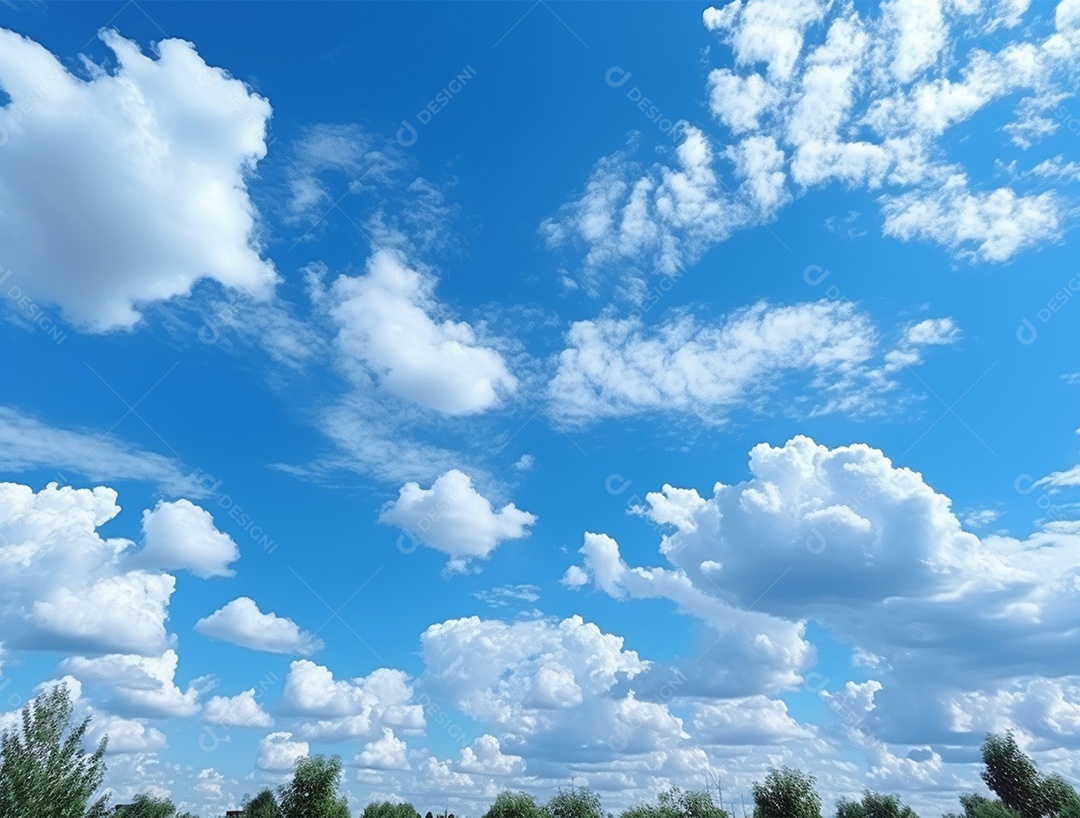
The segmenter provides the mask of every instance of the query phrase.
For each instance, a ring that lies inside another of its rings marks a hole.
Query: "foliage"
[[[548,802],[544,809],[550,818],[605,818],[600,799],[597,793],[588,788],[574,788],[568,791],[560,789]]]
[[[1042,776],[1032,761],[1019,748],[1011,732],[1002,735],[988,734],[981,748],[985,767],[982,777],[987,786],[998,796],[1003,804],[1023,818],[1053,818],[1063,813],[1080,813],[1080,798],[1072,787],[1059,776]]]
[[[176,811],[175,805],[167,799],[158,799],[144,794],[140,794],[134,798],[131,803],[117,807],[113,814],[113,818],[174,818]]]
[[[337,755],[327,758],[321,755],[297,759],[291,782],[281,787],[280,794],[280,818],[351,818],[345,796],[337,794],[342,772],[342,761]]]
[[[656,805],[645,804],[633,807],[623,812],[620,818],[727,818],[727,812],[715,805],[709,792],[703,791],[691,791],[683,792],[675,787],[660,793]]]
[[[996,799],[989,799],[977,794],[964,794],[959,797],[963,808],[963,814],[947,813],[942,818],[1019,818],[1019,814]]]
[[[754,805],[753,818],[821,818],[821,801],[815,789],[816,779],[812,776],[786,766],[781,768],[771,770],[763,783],[755,782],[752,787]]]
[[[362,814],[362,818],[420,818],[419,814],[413,805],[407,802],[401,803],[395,803],[388,801],[370,802],[365,808]]]
[[[523,792],[505,790],[498,794],[495,801],[482,818],[548,818],[544,808],[539,805],[534,797]]]
[[[837,803],[836,818],[918,818],[917,814],[909,807],[901,803],[898,797],[865,791],[861,800],[853,801],[842,799]]]
[[[93,754],[82,751],[82,741],[89,724],[89,718],[73,726],[73,706],[66,685],[61,684],[38,696],[22,710],[20,727],[5,731],[0,739],[0,815],[22,818],[100,818],[106,815],[106,796],[88,806],[90,798],[101,784],[105,771],[103,758],[107,741],[104,737]]]
[[[269,789],[264,789],[243,805],[241,812],[242,818],[279,818],[279,809],[273,792]]]

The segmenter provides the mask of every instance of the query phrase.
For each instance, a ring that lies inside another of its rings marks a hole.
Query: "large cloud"
[[[263,613],[252,599],[240,596],[208,616],[197,621],[194,627],[195,631],[204,635],[252,649],[276,653],[296,653],[303,656],[311,655],[324,645],[312,634],[302,630],[290,619],[271,613]]]
[[[228,564],[240,558],[239,550],[232,538],[217,529],[209,512],[185,499],[172,502],[159,502],[154,509],[145,511],[142,522],[145,546],[136,559],[140,565],[156,568],[189,570],[198,577],[232,576],[235,572],[228,568]]]
[[[381,389],[406,401],[446,415],[475,414],[499,405],[504,397],[516,391],[517,383],[499,352],[483,343],[472,326],[443,317],[445,309],[434,297],[435,278],[409,267],[398,252],[383,249],[370,258],[366,274],[356,277],[340,276],[329,291],[334,303],[331,313],[338,328],[337,343],[342,367],[361,385],[376,383]]]
[[[4,638],[13,646],[103,652],[156,653],[166,646],[165,618],[176,580],[168,574],[128,568],[124,557],[135,546],[130,540],[100,537],[97,529],[120,514],[116,492],[110,488],[76,489],[49,484],[38,493],[26,486],[3,482],[0,486],[0,586]]]
[[[833,183],[876,193],[884,218],[883,233],[903,240],[920,239],[942,244],[960,257],[1004,263],[1023,250],[1059,238],[1073,207],[1066,179],[1048,180],[1022,174],[1006,186],[973,181],[975,152],[953,148],[961,127],[977,116],[999,116],[1004,135],[1024,151],[1061,128],[1060,102],[1072,94],[1071,79],[1080,61],[1080,26],[1068,0],[1059,5],[1053,20],[1024,20],[1027,3],[967,4],[897,0],[873,8],[850,2],[830,4],[812,0],[736,0],[722,7],[705,9],[702,22],[730,48],[733,64],[714,69],[708,77],[709,104],[728,148],[696,126],[686,126],[674,163],[642,168],[625,151],[599,161],[582,195],[542,224],[550,245],[585,244],[585,272],[616,263],[673,274],[738,229],[770,222],[788,202],[812,189]]]
[[[1065,685],[1074,670],[1066,658],[1080,648],[1072,616],[1080,594],[1080,532],[1073,522],[1054,522],[1023,540],[1001,535],[980,538],[963,530],[946,497],[930,488],[918,473],[894,466],[881,452],[863,444],[828,449],[803,436],[781,446],[757,445],[750,454],[751,479],[735,485],[716,484],[711,497],[667,485],[648,496],[640,512],[666,531],[659,548],[669,565],[661,568],[633,568],[625,563],[614,540],[601,534],[585,535],[583,569],[602,590],[616,597],[665,597],[714,626],[738,610],[767,623],[800,625],[811,619],[859,651],[857,657],[884,687],[870,698],[878,703],[859,719],[891,740],[978,742],[978,730],[964,727],[951,702],[974,690],[992,690],[1007,679],[1041,676]],[[905,714],[921,700],[918,721]]]
[[[136,44],[109,30],[100,34],[118,61],[113,74],[87,63],[90,79],[75,77],[44,47],[13,32],[0,29],[0,85],[12,99],[0,111],[0,265],[13,272],[5,285],[58,304],[73,323],[98,331],[131,327],[139,320],[139,306],[188,293],[196,280],[206,277],[256,296],[270,293],[277,274],[254,245],[256,215],[246,190],[246,177],[265,154],[269,103],[221,69],[208,66],[190,43],[170,38],[158,43],[156,60],[143,55]]]
[[[511,503],[496,512],[488,499],[475,490],[468,475],[455,469],[442,474],[428,490],[413,481],[401,487],[398,499],[385,507],[379,518],[380,523],[399,526],[411,537],[451,557],[450,570],[463,570],[470,559],[486,559],[504,541],[525,537],[537,519],[535,515],[521,510]]]

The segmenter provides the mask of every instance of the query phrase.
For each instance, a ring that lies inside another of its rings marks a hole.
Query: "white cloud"
[[[540,587],[532,584],[519,584],[496,587],[472,593],[474,597],[493,607],[505,607],[512,604],[517,605],[524,603],[534,603],[540,599]]]
[[[677,317],[648,330],[638,318],[603,318],[573,323],[567,336],[568,347],[560,354],[558,369],[548,388],[555,415],[572,423],[651,411],[692,413],[712,423],[722,423],[736,409],[756,406],[786,379],[805,378],[825,403],[806,410],[867,412],[880,407],[881,395],[897,387],[889,375],[896,367],[921,363],[920,349],[926,345],[951,343],[959,335],[951,319],[931,319],[907,330],[898,347],[883,354],[879,334],[872,321],[849,302],[825,300],[776,308],[763,302],[731,314],[722,322],[704,326],[690,316]]]
[[[169,650],[160,656],[148,657],[123,654],[114,654],[93,658],[74,656],[61,661],[60,668],[85,683],[104,685],[109,689],[108,709],[122,715],[158,718],[181,718],[195,714],[199,709],[199,686],[194,682],[183,692],[174,681],[179,659],[175,650]]]
[[[159,454],[146,451],[124,441],[115,442],[103,431],[65,429],[49,425],[14,408],[0,406],[0,468],[8,472],[20,472],[48,468],[82,475],[94,481],[133,480],[155,483],[170,493],[197,497],[205,493],[194,478],[184,473],[181,464]]]
[[[486,559],[503,541],[526,537],[537,519],[535,515],[518,509],[511,502],[496,512],[488,499],[477,492],[466,474],[454,469],[443,474],[426,490],[413,481],[402,486],[397,499],[383,509],[378,521],[384,524],[397,526],[424,544],[451,556],[450,570],[460,570],[472,559]]]
[[[1006,187],[983,193],[972,193],[966,176],[954,175],[937,189],[907,193],[891,197],[883,202],[884,232],[901,240],[930,239],[948,247],[958,253],[993,262],[1007,261],[1021,250],[1042,244],[1059,236],[1064,213],[1058,195],[1052,191],[1025,197]]]
[[[355,759],[356,765],[364,769],[385,770],[409,770],[410,766],[406,754],[407,748],[405,742],[395,736],[392,728],[383,728],[382,735],[379,739],[367,743]]]
[[[804,741],[814,738],[815,732],[792,719],[785,702],[759,695],[750,697],[703,703],[696,707],[692,723],[693,734],[698,741],[713,742],[728,745],[766,745],[792,741]]]
[[[545,220],[540,227],[550,247],[581,241],[590,247],[586,258],[586,271],[616,262],[626,263],[645,257],[652,259],[658,271],[671,276],[687,263],[695,260],[712,244],[727,239],[735,230],[753,221],[751,207],[727,193],[713,166],[715,154],[709,139],[697,128],[686,128],[684,140],[677,149],[678,168],[656,165],[635,181],[631,178],[641,171],[623,154],[616,154],[598,163],[581,198],[562,207],[558,214]],[[772,182],[766,181],[761,188],[768,190]]]
[[[124,558],[135,545],[130,541],[118,538],[102,539],[97,530],[120,513],[116,492],[111,488],[79,489],[60,487],[53,483],[36,493],[27,486],[0,482],[0,586],[8,602],[2,614],[6,639],[10,647],[106,652],[160,653],[167,644],[165,625],[169,601],[176,584],[172,575],[129,569]]]
[[[873,711],[859,717],[874,734],[890,741],[944,741],[949,735],[949,711],[945,705],[923,708],[917,720],[909,716],[916,702],[947,702],[959,692],[998,687],[1006,681],[1033,677],[1058,678],[1073,671],[1062,658],[1078,648],[1070,614],[1080,582],[1080,560],[1075,557],[1080,528],[1075,522],[1052,522],[1023,540],[997,535],[980,538],[962,529],[948,498],[932,490],[915,471],[895,467],[881,452],[861,444],[829,449],[801,436],[781,446],[757,445],[750,453],[750,479],[735,485],[716,484],[711,497],[667,485],[648,495],[642,513],[665,531],[659,547],[668,567],[631,567],[624,562],[614,539],[598,534],[584,535],[585,569],[598,588],[615,597],[668,598],[719,631],[743,607],[757,634],[751,634],[758,652],[773,641],[774,678],[796,683],[808,665],[798,646],[803,624],[810,619],[873,660],[878,687]],[[727,661],[740,654],[741,637],[735,632],[721,642]],[[943,654],[954,658],[947,667],[939,660]]]
[[[94,713],[91,717],[90,725],[86,735],[89,743],[95,745],[104,737],[108,737],[107,754],[121,754],[155,753],[168,747],[165,735],[159,729],[149,726],[144,719],[128,719],[103,713]]]
[[[156,59],[143,55],[136,44],[109,30],[100,35],[118,62],[114,73],[86,62],[90,80],[76,78],[44,47],[13,32],[0,29],[0,84],[12,100],[0,110],[0,128],[6,139],[0,162],[0,265],[13,271],[10,281],[32,295],[57,303],[72,322],[95,331],[132,327],[140,318],[140,306],[189,293],[194,281],[206,277],[259,296],[270,292],[277,275],[254,244],[256,213],[246,191],[247,177],[266,152],[265,133],[271,105],[221,69],[208,66],[189,43],[171,38],[158,43]],[[42,197],[41,190],[64,193]]]
[[[559,582],[565,586],[572,589],[577,589],[589,583],[589,575],[580,566],[574,565],[570,565]]]
[[[377,384],[380,389],[411,403],[449,416],[475,414],[495,407],[518,386],[499,351],[484,344],[470,324],[441,317],[446,310],[434,297],[434,277],[409,267],[396,251],[380,250],[369,261],[365,275],[355,277],[339,276],[329,291],[335,305],[329,310],[338,328],[336,343],[342,368],[360,385]]]
[[[550,246],[585,244],[584,276],[590,280],[606,266],[632,277],[655,270],[668,276],[701,258],[704,252],[738,230],[770,222],[789,201],[818,187],[835,183],[876,193],[884,218],[884,234],[900,239],[932,241],[971,261],[999,263],[1061,236],[1074,202],[1050,183],[1074,181],[1076,174],[1047,166],[1002,188],[973,181],[977,151],[952,147],[974,116],[990,117],[1009,104],[1000,132],[1026,151],[1060,128],[1059,104],[1073,93],[1072,77],[1080,60],[1080,33],[1068,4],[1059,4],[1053,31],[1047,19],[1026,19],[1027,2],[944,5],[937,0],[895,0],[875,8],[801,0],[740,0],[703,11],[703,21],[731,50],[734,65],[717,67],[708,76],[709,106],[726,134],[719,138],[688,124],[674,161],[643,169],[622,152],[599,160],[582,194],[540,225]],[[995,51],[983,38],[993,31]],[[724,141],[730,146],[721,152],[711,147]]]
[[[422,706],[412,703],[413,690],[407,675],[397,670],[381,668],[364,677],[348,680],[336,680],[329,669],[307,660],[299,660],[291,664],[284,691],[277,707],[281,715],[297,719],[297,734],[313,741],[339,740],[364,736],[375,736],[382,727],[416,730],[424,728],[424,715]]]
[[[620,679],[631,679],[648,667],[635,652],[623,650],[623,638],[601,632],[598,627],[575,616],[554,625],[543,620],[509,623],[475,617],[451,620],[429,627],[421,637],[426,683],[452,696],[459,708],[470,717],[521,733],[533,732],[543,725],[538,711],[574,710],[585,701],[609,693]]]
[[[260,742],[258,748],[257,767],[264,770],[277,771],[291,770],[297,759],[309,755],[309,744],[305,741],[293,741],[293,734],[288,732],[276,732],[267,735]]]
[[[255,688],[253,688],[231,697],[214,696],[203,705],[201,717],[204,722],[229,727],[271,727],[274,721],[256,700]]]
[[[153,510],[144,511],[142,522],[145,546],[134,559],[135,563],[143,567],[187,570],[201,578],[232,576],[236,573],[227,566],[241,557],[236,543],[227,535],[217,529],[209,512],[185,499],[172,502],[160,501]]]
[[[523,757],[503,753],[498,738],[486,733],[474,740],[470,746],[462,748],[459,756],[458,767],[462,772],[485,775],[512,776],[519,775],[525,771],[526,765]]]
[[[252,649],[275,653],[297,653],[301,655],[311,655],[322,647],[323,643],[311,634],[302,630],[290,619],[271,613],[263,613],[252,599],[240,596],[208,616],[197,621],[194,628],[197,632],[210,637]]]

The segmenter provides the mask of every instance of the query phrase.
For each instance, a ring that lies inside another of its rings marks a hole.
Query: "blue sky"
[[[111,735],[109,785],[119,800],[150,790],[211,816],[284,779],[300,754],[339,753],[354,809],[378,797],[475,816],[505,787],[547,796],[571,782],[593,786],[612,810],[720,776],[728,799],[781,763],[814,773],[827,805],[868,788],[900,794],[925,815],[955,809],[957,792],[980,790],[977,749],[986,732],[1011,729],[1043,768],[1079,781],[1080,680],[1075,667],[1080,567],[1076,238],[1080,8],[1076,2],[898,0],[880,4],[738,0],[732,3],[3,4],[0,8],[0,325],[6,349],[0,417],[0,706],[5,726],[40,685],[66,678],[97,730]]]

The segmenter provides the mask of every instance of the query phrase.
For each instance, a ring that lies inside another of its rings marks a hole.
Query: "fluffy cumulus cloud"
[[[379,518],[380,523],[401,527],[414,540],[449,555],[451,571],[463,570],[471,559],[487,559],[502,542],[528,536],[530,527],[538,520],[534,514],[520,510],[511,502],[495,512],[488,499],[476,491],[469,476],[455,469],[442,474],[427,490],[415,482],[408,483],[401,488],[397,499],[384,508]]]
[[[311,655],[322,647],[322,642],[287,618],[261,611],[253,600],[247,597],[240,597],[231,601],[220,609],[196,622],[195,631],[206,636],[252,649],[274,653],[296,653],[303,656]]]
[[[660,544],[666,567],[633,568],[622,559],[617,541],[602,534],[585,535],[583,572],[598,588],[616,597],[662,597],[715,626],[740,608],[756,618],[760,636],[783,622],[794,628],[812,619],[857,649],[876,677],[856,720],[875,735],[894,741],[933,741],[967,732],[966,743],[978,743],[982,733],[957,713],[979,711],[961,692],[995,688],[1005,679],[1042,677],[1066,699],[1073,668],[1063,658],[1080,647],[1070,617],[1080,595],[1080,560],[1076,558],[1077,524],[1055,521],[1023,540],[1001,535],[980,538],[964,530],[946,497],[929,487],[918,473],[894,466],[882,452],[861,444],[830,449],[802,436],[781,446],[757,445],[750,454],[750,479],[734,485],[716,484],[711,497],[669,486],[648,495],[639,512],[665,531]],[[789,671],[801,673],[796,654],[780,655]],[[723,638],[717,648],[738,651],[738,639]],[[1048,713],[1057,694],[1041,692]],[[1058,706],[1056,724],[1069,724],[1067,713]],[[922,701],[919,720],[908,715]]]
[[[378,739],[367,743],[355,759],[356,765],[364,769],[385,770],[406,770],[411,767],[407,759],[407,747],[404,741],[394,735],[393,730],[388,727],[382,729],[382,736]]]
[[[199,577],[231,576],[235,573],[228,567],[229,563],[236,561],[240,555],[236,543],[227,535],[217,529],[209,512],[185,499],[172,502],[159,502],[154,509],[144,511],[142,523],[145,546],[134,561],[140,565],[155,568],[188,570]]]
[[[878,196],[886,236],[939,243],[958,256],[985,262],[1005,262],[1023,250],[1060,237],[1073,207],[1069,174],[1022,173],[1008,185],[972,181],[971,150],[951,148],[961,128],[977,116],[999,116],[1007,149],[1021,152],[1023,163],[1045,168],[1045,155],[1029,162],[1028,152],[1061,127],[1060,102],[1072,94],[1071,79],[1080,60],[1080,31],[1071,2],[1059,3],[1055,14],[1030,20],[1026,3],[945,3],[938,0],[892,0],[874,7],[848,2],[829,4],[815,0],[737,0],[703,12],[703,23],[730,49],[732,63],[713,69],[708,78],[709,105],[727,147],[699,127],[687,126],[673,163],[643,168],[624,151],[599,161],[582,195],[541,225],[551,245],[584,243],[586,272],[610,263],[642,265],[669,274],[677,271],[737,229],[769,222],[791,200],[825,184],[863,189]]]
[[[77,489],[50,484],[37,493],[23,485],[4,483],[0,485],[0,590],[3,600],[0,610],[6,640],[10,647],[74,650],[93,653],[124,652],[147,654],[160,653],[167,645],[165,622],[176,580],[168,574],[129,567],[125,556],[135,546],[129,539],[101,537],[97,530],[120,513],[116,492],[109,488]]]
[[[689,736],[665,702],[636,696],[630,685],[650,671],[650,665],[624,646],[623,639],[575,616],[559,622],[535,620],[510,623],[474,617],[452,620],[430,626],[421,637],[425,672],[421,681],[438,701],[448,701],[458,710],[500,736],[498,741],[484,735],[462,750],[458,770],[474,773],[521,769],[535,760],[540,768],[610,757],[613,752],[633,754],[632,774],[683,764],[689,770],[704,768],[704,755],[683,743]]]
[[[158,718],[174,718],[190,716],[198,712],[200,692],[207,679],[194,680],[184,691],[174,682],[180,658],[171,648],[159,656],[146,657],[127,654],[114,654],[90,658],[75,656],[62,661],[61,668],[85,684],[102,685],[108,688],[107,707],[113,712],[126,716]]]
[[[207,723],[229,727],[271,727],[274,721],[257,700],[255,688],[251,688],[233,697],[214,696],[207,701],[202,708],[201,719]]]
[[[278,276],[253,243],[257,215],[246,191],[247,177],[266,152],[266,124],[271,112],[269,103],[221,69],[208,66],[188,41],[162,39],[153,58],[142,53],[137,45],[108,30],[100,35],[116,57],[114,72],[84,62],[87,78],[75,76],[46,48],[13,32],[0,29],[0,86],[11,100],[0,109],[0,136],[5,142],[0,165],[0,265],[13,273],[5,282],[32,296],[59,304],[72,323],[97,331],[132,327],[140,318],[140,306],[189,293],[194,282],[207,277],[253,296],[269,295]]]
[[[413,702],[413,688],[407,675],[401,671],[385,668],[377,669],[367,676],[353,679],[336,679],[329,669],[308,660],[300,660],[292,663],[277,710],[282,716],[296,720],[295,733],[308,740],[321,741],[378,736],[383,728],[415,731],[423,729],[425,723],[423,707]]]
[[[734,313],[722,321],[705,325],[689,316],[680,316],[647,329],[639,318],[601,318],[573,323],[567,335],[567,348],[560,354],[557,371],[548,388],[555,415],[574,422],[660,411],[690,412],[712,423],[721,423],[737,408],[753,408],[786,380],[804,380],[819,403],[805,407],[816,412],[857,411],[864,414],[882,406],[882,396],[896,388],[895,370],[920,363],[925,347],[953,343],[960,333],[951,319],[928,319],[905,329],[892,349],[885,349],[874,322],[849,302],[825,300],[788,306],[773,306],[763,302]]]
[[[309,743],[296,740],[290,732],[276,732],[267,735],[259,743],[256,765],[263,770],[284,772],[290,770],[298,759],[307,756],[309,752]]]
[[[470,415],[496,407],[518,387],[501,353],[485,343],[470,324],[445,317],[446,309],[434,297],[435,280],[431,275],[409,267],[397,251],[382,250],[371,257],[364,276],[340,276],[330,288],[331,314],[338,328],[336,342],[342,368],[361,386],[372,385],[407,402],[447,416]]]
[[[93,713],[87,735],[89,742],[95,744],[107,736],[108,741],[107,753],[111,755],[120,755],[146,753],[153,753],[166,749],[168,745],[165,735],[158,729],[149,725],[144,719],[129,719],[104,713]]]
[[[525,771],[526,765],[522,756],[503,754],[499,739],[489,734],[485,734],[474,740],[471,745],[462,748],[457,765],[462,772],[474,774],[508,776],[519,775]]]

